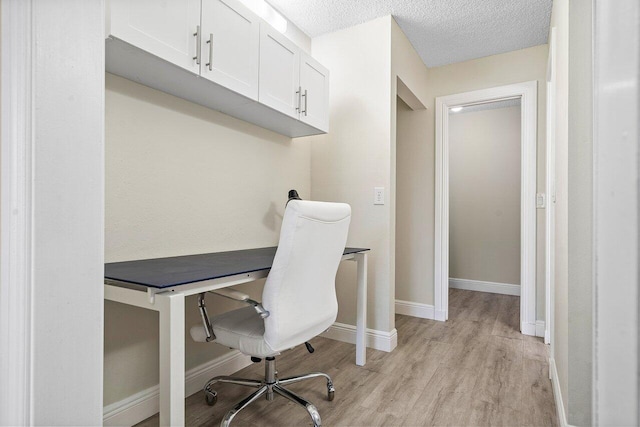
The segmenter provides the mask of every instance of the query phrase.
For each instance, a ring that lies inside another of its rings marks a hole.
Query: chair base
[[[276,369],[275,358],[269,357],[265,359],[265,378],[263,381],[250,379],[246,379],[227,376],[220,376],[212,378],[204,387],[204,391],[207,403],[213,406],[217,400],[217,394],[211,387],[216,383],[226,383],[258,388],[255,392],[251,394],[241,401],[232,409],[228,411],[221,423],[221,427],[228,427],[235,416],[244,409],[263,395],[266,395],[267,400],[272,401],[274,397],[274,392],[305,408],[312,420],[315,427],[321,427],[321,419],[317,408],[312,404],[303,398],[282,386],[284,385],[319,377],[324,377],[327,381],[327,397],[330,402],[334,399],[335,391],[332,380],[327,374],[319,372],[315,372],[291,377],[283,379],[278,379]]]

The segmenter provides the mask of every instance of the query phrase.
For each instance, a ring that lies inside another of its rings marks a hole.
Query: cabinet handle
[[[308,94],[306,88],[303,95],[302,93],[302,97],[304,97],[304,110],[303,110],[300,112],[306,116],[307,116],[308,95]]]
[[[297,96],[297,102],[296,111],[299,112],[301,108],[301,88],[300,85],[298,91],[295,92]]]
[[[196,31],[196,32],[192,35],[196,37],[196,56],[192,58],[196,61],[196,64],[200,65],[201,60],[200,59],[200,46],[201,42],[200,25],[198,25]]]
[[[210,44],[209,45],[209,62],[206,64],[205,64],[209,69],[209,71],[212,71],[213,53],[213,35],[214,34],[210,33],[210,38],[206,43]]]

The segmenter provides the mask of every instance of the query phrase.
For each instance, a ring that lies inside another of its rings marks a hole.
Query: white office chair
[[[217,400],[217,394],[212,387],[216,382],[229,383],[258,388],[259,389],[240,402],[226,414],[220,426],[227,427],[237,414],[265,393],[267,400],[272,400],[274,392],[304,407],[311,417],[315,426],[321,426],[321,419],[316,406],[282,386],[288,384],[321,376],[327,379],[328,400],[333,400],[335,390],[331,378],[324,373],[316,372],[283,379],[277,379],[275,357],[283,351],[304,343],[323,332],[334,323],[338,310],[335,289],[336,272],[346,243],[351,213],[350,206],[346,204],[291,200],[286,207],[278,246],[272,266],[263,290],[262,305],[237,291],[222,290],[212,291],[226,297],[246,302],[252,306],[227,312],[209,319],[204,302],[204,294],[200,294],[199,305],[204,325],[197,325],[191,328],[191,335],[195,341],[206,342],[212,341],[239,350],[243,353],[251,356],[252,360],[265,359],[265,380],[244,379],[224,376],[214,377],[203,387],[208,405],[214,405]]]

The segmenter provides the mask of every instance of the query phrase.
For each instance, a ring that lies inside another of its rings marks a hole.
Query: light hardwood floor
[[[557,420],[552,388],[548,375],[548,347],[538,338],[524,336],[519,333],[519,297],[453,289],[450,293],[450,318],[446,323],[397,315],[398,347],[390,353],[368,349],[366,367],[355,366],[353,345],[318,337],[312,341],[316,351],[311,355],[301,346],[280,356],[277,361],[280,377],[320,370],[332,376],[336,389],[334,402],[327,402],[325,381],[317,379],[291,385],[290,389],[304,397],[318,407],[324,426],[476,426],[502,425],[507,426],[557,426]],[[304,409],[277,395],[272,403],[261,399],[234,418],[232,426],[295,426],[312,425]],[[218,403],[213,407],[207,406],[201,391],[186,400],[186,423],[190,426],[217,426],[225,413],[253,390],[239,386],[218,385]],[[255,364],[235,374],[242,377],[261,378],[263,365]],[[137,425],[146,427],[159,425],[157,415]]]

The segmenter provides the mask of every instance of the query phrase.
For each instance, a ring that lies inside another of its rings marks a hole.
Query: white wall
[[[331,71],[330,111],[330,130],[329,134],[312,137],[311,174],[311,198],[317,200],[346,202],[352,206],[352,219],[347,245],[371,248],[368,266],[368,327],[384,331],[393,330],[392,291],[392,266],[390,256],[391,203],[373,206],[373,187],[387,188],[387,200],[394,196],[388,193],[391,185],[390,170],[390,95],[391,91],[390,64],[390,16],[312,39],[312,54]],[[338,322],[355,324],[356,271],[354,263],[342,263],[338,271],[337,288],[339,303]]]
[[[396,264],[396,100],[398,79],[402,80],[420,102],[427,94],[427,69],[407,39],[390,15],[353,27],[312,39],[313,55],[331,70],[330,119],[331,125],[330,134],[312,137],[312,199],[344,201],[352,205],[353,215],[348,244],[371,248],[368,277],[369,293],[368,328],[390,332],[394,329]],[[355,267],[346,264],[340,267],[338,274],[339,322],[355,324]],[[385,205],[373,205],[373,187],[385,187]],[[424,118],[425,110],[419,113]]]
[[[0,346],[1,352],[0,425],[99,425],[102,421],[103,302],[104,130],[104,76],[103,1],[67,0],[64,5],[44,0],[1,2],[3,18],[2,39],[2,112],[5,125],[2,135],[3,168],[2,279],[0,286]],[[20,345],[7,347],[4,339],[17,331],[25,335],[10,343]]]
[[[564,412],[567,413],[569,351],[568,346],[569,321],[568,312],[568,226],[569,222],[568,213],[568,116],[569,84],[568,80],[569,42],[569,0],[555,0],[553,4],[551,20],[551,27],[556,27],[557,52],[556,85],[556,172],[555,242],[554,313],[554,340],[553,344],[554,352],[552,356],[557,367],[559,389],[563,399]]]
[[[106,88],[106,193],[105,256],[107,262],[229,250],[276,245],[288,189],[296,188],[303,198],[310,198],[310,147],[308,141],[291,139],[107,73]],[[158,383],[158,341],[157,314],[112,302],[105,302],[105,406]],[[229,350],[214,344],[195,343],[187,339],[186,370],[223,354]],[[211,314],[237,307],[212,295],[207,299]],[[187,298],[187,328],[200,321],[195,299]],[[261,282],[245,287],[260,296]]]
[[[34,3],[35,50],[34,91],[36,109],[33,181],[34,224],[33,231],[33,274],[32,375],[32,423],[38,425],[94,425],[101,422],[102,349],[103,251],[104,186],[103,91],[104,54],[102,41],[103,14],[101,1],[72,0],[67,2],[62,16],[60,5],[44,0]]]
[[[478,111],[450,113],[449,118],[449,186],[450,210],[449,229],[449,277],[456,278],[520,285],[520,193],[521,169],[520,165],[521,141],[521,110],[519,106]]]
[[[593,140],[592,3],[558,0],[553,3],[551,26],[556,27],[557,43],[556,131],[556,170],[555,303],[553,308],[555,312],[554,337],[552,357],[557,368],[557,381],[562,399],[562,408],[570,425],[592,425],[593,373],[593,297]]]
[[[640,400],[639,365],[639,304],[640,214],[639,162],[640,156],[639,132],[640,114],[640,28],[640,4],[635,0],[592,3],[593,25],[593,71],[594,173],[594,229],[593,233],[594,251],[594,348],[595,368],[593,376],[594,385],[593,424],[602,426],[625,425],[636,425],[640,423],[638,405]]]

